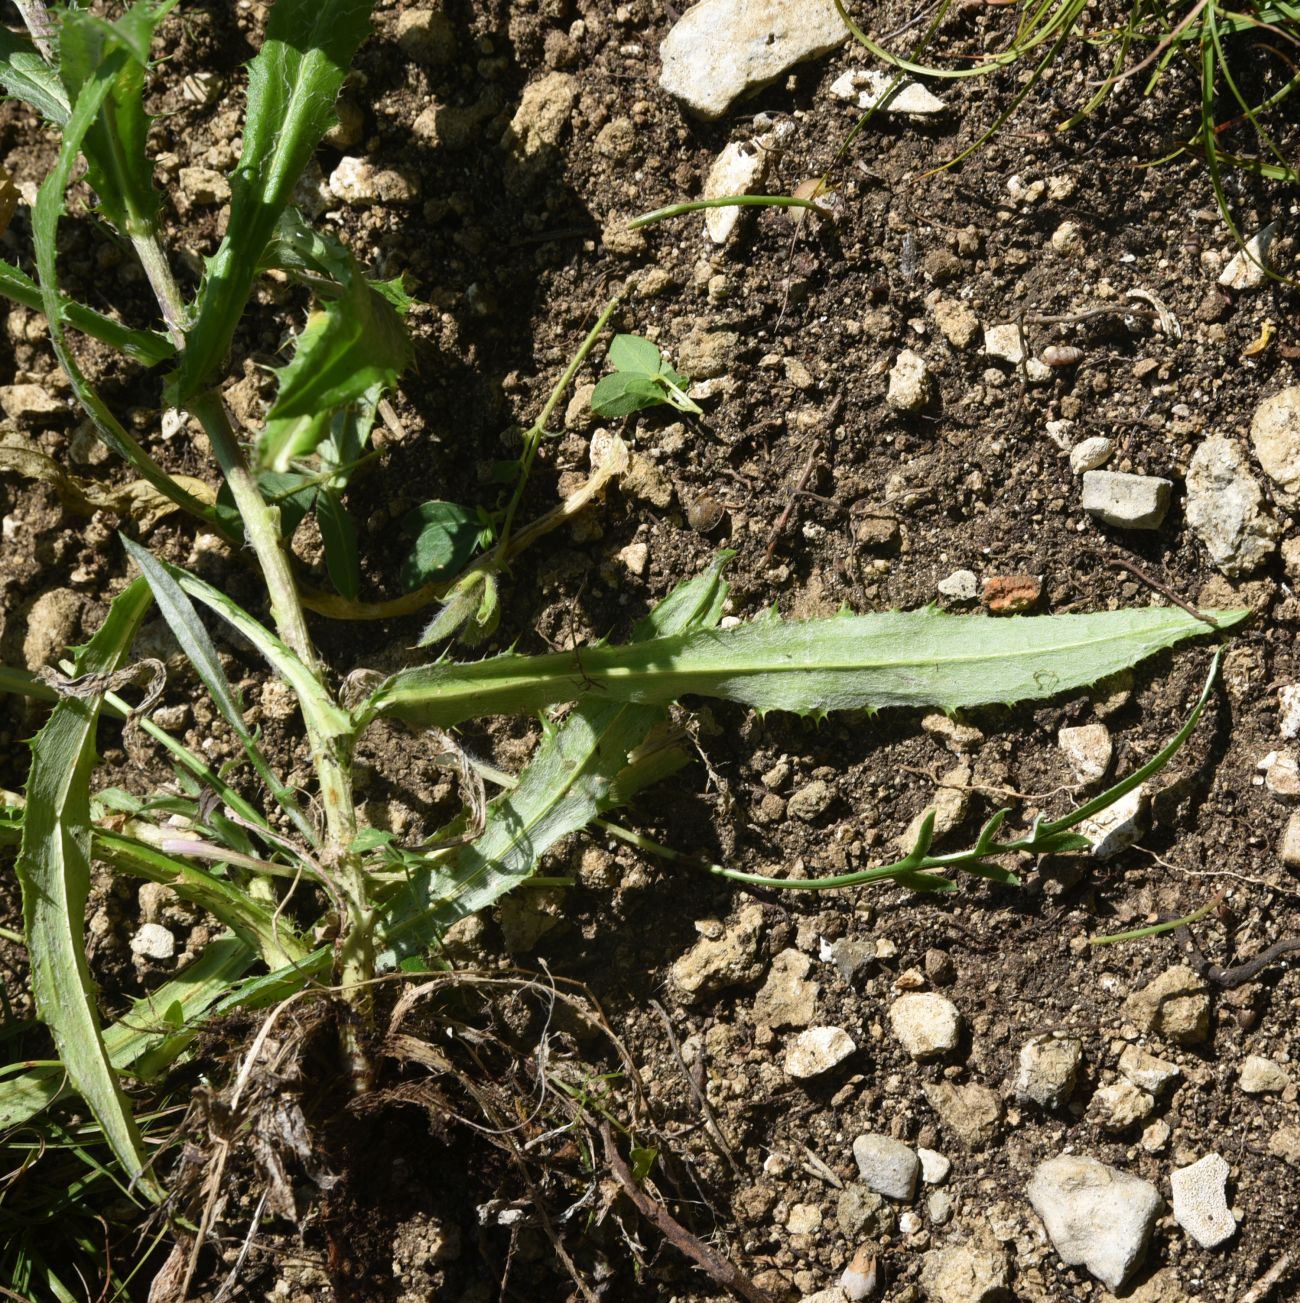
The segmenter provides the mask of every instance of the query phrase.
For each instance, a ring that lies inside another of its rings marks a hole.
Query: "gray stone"
[[[1067,1265],[1083,1265],[1112,1291],[1120,1289],[1142,1263],[1162,1201],[1155,1186],[1087,1157],[1067,1155],[1046,1161],[1037,1168],[1028,1186],[1028,1199],[1044,1224],[1056,1251]]]
[[[967,569],[958,569],[939,581],[936,587],[939,593],[956,601],[973,601],[977,597],[979,588],[977,574]]]
[[[1291,386],[1265,399],[1258,405],[1252,419],[1251,432],[1252,446],[1262,468],[1276,486],[1278,499],[1289,508],[1300,506],[1300,386]]]
[[[939,1117],[946,1130],[967,1149],[976,1150],[984,1147],[993,1141],[1000,1131],[1002,1116],[1001,1102],[996,1094],[987,1087],[974,1083],[956,1086],[948,1082],[925,1083],[924,1091],[928,1101]]]
[[[1048,1032],[1032,1038],[1022,1046],[1019,1058],[1019,1069],[1014,1085],[1016,1100],[1035,1103],[1045,1108],[1058,1108],[1068,1102],[1075,1088],[1082,1057],[1082,1042],[1076,1037]]]
[[[1285,827],[1279,850],[1279,856],[1283,864],[1290,868],[1300,868],[1300,810],[1291,814]]]
[[[1101,468],[1113,456],[1114,446],[1113,441],[1104,436],[1091,436],[1080,441],[1070,452],[1070,465],[1073,473],[1080,474]]]
[[[877,947],[873,941],[862,941],[847,939],[842,939],[833,943],[831,947],[831,959],[844,982],[851,984],[866,971],[867,967],[876,959]]]
[[[792,794],[787,807],[789,814],[806,822],[812,822],[819,818],[829,807],[833,798],[833,793],[827,783],[821,780],[814,780]]]
[[[1106,859],[1135,844],[1142,836],[1145,828],[1149,799],[1146,783],[1139,786],[1087,819],[1081,821],[1076,830],[1092,842],[1092,856],[1098,859]]]
[[[1244,1061],[1239,1072],[1239,1085],[1246,1094],[1259,1094],[1282,1093],[1291,1083],[1290,1078],[1283,1067],[1271,1059],[1251,1054]]]
[[[1113,744],[1107,727],[1100,722],[1078,726],[1061,728],[1058,733],[1058,743],[1077,782],[1087,786],[1096,783],[1105,777],[1113,758]]]
[[[836,1217],[838,1228],[849,1240],[856,1240],[864,1235],[883,1237],[893,1233],[895,1226],[895,1216],[892,1209],[885,1202],[881,1195],[856,1182],[846,1186],[840,1194],[837,1202]]]
[[[808,1079],[827,1072],[856,1052],[856,1044],[844,1030],[836,1027],[816,1027],[801,1033],[788,1046],[785,1061],[785,1069],[788,1075],[797,1079]]]
[[[910,993],[898,997],[889,1008],[889,1019],[893,1033],[911,1057],[919,1061],[948,1054],[957,1047],[961,1036],[962,1018],[956,1006],[949,999],[934,993]]]
[[[892,70],[851,70],[843,74],[830,85],[830,93],[837,98],[854,103],[859,111],[865,111],[874,105],[879,105],[879,111],[897,115],[922,117],[939,115],[946,111],[946,104],[919,83],[904,79],[900,82]],[[892,94],[885,94],[898,82]]]
[[[844,43],[849,34],[832,0],[701,0],[679,18],[660,47],[662,66],[659,85],[697,115],[708,120],[723,116],[735,101],[762,88],[799,62],[824,55]]]
[[[1126,1078],[1101,1087],[1094,1093],[1089,1110],[1097,1116],[1103,1129],[1115,1133],[1120,1133],[1146,1120],[1154,1110],[1155,1100],[1151,1094]]]
[[[1144,1032],[1157,1034],[1181,1044],[1197,1044],[1208,1038],[1210,1027],[1210,1002],[1205,981],[1186,965],[1176,965],[1159,976],[1146,986],[1130,995],[1124,1005],[1124,1013]]]
[[[795,949],[787,949],[776,956],[765,983],[756,996],[753,1009],[754,1021],[773,1028],[806,1026],[812,1019],[818,993],[818,983],[805,980],[812,963],[810,957]]]
[[[872,1133],[858,1136],[853,1143],[853,1152],[863,1183],[871,1190],[886,1197],[903,1202],[910,1202],[914,1196],[920,1172],[920,1162],[914,1151],[905,1144],[888,1136]]]
[[[1182,1074],[1178,1065],[1159,1058],[1133,1045],[1127,1045],[1121,1053],[1118,1063],[1119,1072],[1130,1082],[1153,1095],[1159,1095],[1176,1081]]]
[[[994,1303],[1005,1298],[1009,1285],[1009,1264],[1006,1252],[990,1236],[983,1245],[967,1244],[931,1250],[924,1255],[921,1278],[928,1299],[935,1303]]]
[[[944,1191],[935,1191],[929,1195],[926,1201],[927,1212],[933,1225],[939,1227],[946,1225],[953,1217],[955,1210],[955,1202],[952,1195]]]
[[[890,371],[886,396],[890,407],[905,413],[914,413],[924,408],[933,396],[933,383],[927,363],[920,355],[909,349],[902,349]]]
[[[1218,277],[1218,285],[1237,291],[1258,288],[1267,282],[1270,265],[1271,248],[1278,224],[1274,222],[1264,227],[1246,242],[1244,249],[1239,249]]]
[[[709,932],[672,966],[671,973],[674,984],[685,1002],[689,1003],[732,986],[747,984],[756,980],[762,971],[757,959],[759,942],[763,931],[763,911],[760,905],[747,905],[740,910],[737,921],[725,931],[719,924],[709,928]]]
[[[1086,472],[1083,477],[1082,508],[1095,518],[1118,528],[1158,530],[1166,517],[1173,485],[1170,480],[1159,477],[1096,470]]]
[[[1238,576],[1252,573],[1276,551],[1281,526],[1268,509],[1262,491],[1249,470],[1245,450],[1233,440],[1217,437],[1204,440],[1193,455],[1186,479],[1186,519],[1207,550],[1212,561],[1225,575]]]
[[[1210,1153],[1194,1163],[1176,1170],[1171,1175],[1172,1204],[1174,1217],[1187,1234],[1203,1248],[1212,1248],[1231,1238],[1236,1232],[1236,1223],[1227,1205],[1226,1184],[1230,1171],[1228,1163],[1218,1153]]]
[[[130,948],[132,953],[140,957],[157,961],[167,960],[174,956],[176,948],[175,938],[167,928],[157,923],[144,923],[130,939]]]

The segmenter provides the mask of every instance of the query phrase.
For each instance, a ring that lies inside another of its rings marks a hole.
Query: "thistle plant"
[[[369,22],[369,0],[275,0],[261,49],[248,68],[248,105],[227,230],[192,300],[179,293],[159,225],[143,106],[152,36],[175,0],[140,0],[114,23],[72,7],[51,27],[0,42],[0,81],[61,131],[60,152],[31,212],[34,273],[0,263],[0,293],[45,311],[55,352],[98,435],[170,504],[249,551],[263,584],[269,622],[124,534],[120,546],[139,573],[62,672],[39,679],[5,668],[0,685],[54,703],[34,743],[25,794],[0,808],[0,841],[17,846],[33,995],[57,1057],[0,1078],[0,1131],[33,1118],[68,1089],[86,1101],[134,1193],[162,1197],[122,1080],[166,1074],[206,1019],[231,1009],[272,1006],[320,981],[349,1008],[339,1022],[352,1082],[365,1090],[373,1072],[362,1047],[377,974],[426,969],[446,928],[528,880],[548,848],[594,823],[671,857],[606,817],[691,758],[668,714],[680,698],[702,696],[804,715],[895,707],[958,708],[1047,698],[1080,688],[1209,628],[1198,617],[1170,607],[1004,620],[920,610],[791,623],[772,617],[722,629],[726,555],[675,587],[639,624],[630,642],[538,656],[509,651],[472,662],[448,657],[383,676],[363,666],[325,666],[309,629],[307,610],[353,618],[411,613],[437,598],[444,603],[424,641],[491,634],[508,559],[576,510],[627,462],[616,436],[591,484],[536,522],[517,523],[523,483],[559,398],[606,325],[612,306],[588,335],[523,441],[510,503],[478,517],[460,575],[416,571],[417,588],[392,602],[361,603],[356,537],[346,514],[349,475],[366,453],[377,410],[410,357],[401,283],[372,280],[341,241],[308,227],[289,199],[332,117],[335,97]],[[224,931],[191,965],[104,1026],[83,942],[92,865],[169,888],[208,913]],[[463,809],[417,848],[361,821],[353,792],[353,757],[365,728],[382,719],[400,720],[456,771]],[[58,231],[77,158],[84,156],[102,217],[131,243],[157,299],[160,329],[134,332],[70,299],[59,287]],[[162,402],[198,418],[211,447],[221,491],[197,491],[151,458],[78,368],[76,334],[92,335],[138,366],[165,369]],[[932,853],[930,820],[910,856],[870,873],[816,883],[755,878],[736,868],[708,868],[744,885],[846,887],[887,877],[919,890],[955,887],[950,871],[1013,879],[1001,859],[1084,848],[1074,826],[1169,759],[1205,705],[1204,695],[1170,749],[1101,798],[1019,837],[1004,837],[1001,811],[966,852]],[[273,268],[317,296],[260,433],[241,442],[217,387],[254,285]],[[151,609],[160,613],[240,749],[242,761],[215,766],[149,718],[155,667],[132,657],[134,636]],[[276,771],[227,676],[203,616],[249,644],[292,693],[302,718],[315,781],[305,794]],[[475,717],[541,712],[545,731],[533,758],[516,777],[485,769],[458,747],[454,730]],[[174,771],[174,785],[145,800],[97,783],[97,738],[106,715],[125,721],[128,748],[160,747]],[[336,594],[307,593],[291,561],[286,538],[306,511],[319,519]],[[671,394],[678,378],[657,368],[649,383]],[[1246,612],[1214,612],[1217,629],[1229,630]]]

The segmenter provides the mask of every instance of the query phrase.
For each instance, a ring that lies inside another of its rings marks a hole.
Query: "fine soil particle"
[[[1203,168],[1184,157],[1145,168],[1190,132],[1197,101],[1181,66],[1146,100],[1133,79],[1079,129],[1055,131],[1109,57],[1085,48],[1036,87],[1006,128],[954,170],[931,172],[992,125],[1016,89],[1014,72],[935,85],[949,107],[941,118],[879,118],[839,157],[856,116],[828,87],[864,61],[853,46],[801,66],[716,122],[698,123],[658,88],[658,52],[673,10],[646,0],[451,0],[425,23],[410,3],[381,3],[302,202],[379,277],[405,276],[416,353],[373,463],[349,491],[370,599],[398,594],[408,541],[394,523],[425,499],[495,503],[494,464],[511,454],[606,299],[623,294],[613,325],[652,338],[676,368],[708,382],[702,419],[660,408],[620,422],[634,467],[593,512],[523,554],[506,577],[496,650],[539,651],[628,636],[638,617],[723,548],[734,549],[728,615],[806,617],[922,606],[1050,613],[1163,603],[1137,572],[1201,608],[1253,606],[1199,731],[1150,794],[1150,827],[1139,845],[1105,861],[1065,856],[1017,865],[1018,886],[968,878],[939,898],[888,885],[823,894],[744,891],[598,836],[565,842],[542,865],[571,888],[522,892],[448,939],[448,956],[489,981],[526,968],[537,984],[455,988],[407,1035],[437,1049],[419,1059],[406,1041],[375,1045],[380,1080],[369,1099],[322,1087],[336,1060],[285,1077],[284,1097],[300,1100],[316,1156],[289,1169],[298,1206],[254,1222],[268,1166],[236,1159],[215,1248],[200,1263],[201,1299],[237,1266],[236,1296],[295,1300],[714,1299],[725,1293],[619,1192],[598,1133],[608,1117],[622,1150],[656,1151],[644,1189],[677,1223],[779,1300],[816,1295],[874,1252],[882,1298],[963,1303],[945,1252],[965,1245],[1016,1300],[1110,1300],[1103,1284],[1056,1253],[1025,1193],[1036,1167],[1071,1151],[1169,1191],[1170,1173],[1214,1151],[1226,1158],[1234,1237],[1202,1250],[1163,1209],[1128,1281],[1143,1299],[1235,1301],[1288,1250],[1300,1187],[1300,1120],[1292,1054],[1300,990],[1283,957],[1231,989],[1205,980],[1140,1026],[1130,1000],[1188,957],[1171,935],[1098,948],[1089,939],[1219,904],[1194,930],[1207,962],[1229,969],[1300,931],[1300,894],[1278,851],[1294,794],[1262,783],[1256,766],[1279,748],[1279,692],[1297,680],[1294,517],[1247,454],[1282,542],[1249,577],[1221,574],[1183,517],[1182,481],[1202,439],[1222,435],[1245,447],[1259,401],[1295,382],[1295,290],[1278,281],[1236,294],[1215,283],[1233,248]],[[640,799],[626,820],[654,840],[756,873],[811,878],[885,862],[928,805],[946,810],[945,849],[963,847],[1000,805],[1015,826],[1066,809],[1079,781],[1057,739],[1062,727],[1104,724],[1120,775],[1151,758],[1183,721],[1209,665],[1204,647],[1155,658],[1122,681],[1036,707],[979,710],[955,725],[901,712],[809,722],[712,703],[692,713],[701,761]],[[257,47],[264,5],[192,6],[165,24],[151,135],[177,272],[191,288],[228,215],[212,179],[238,158],[243,63]],[[82,634],[94,628],[128,573],[111,512],[79,517],[49,486],[1,477],[0,654],[22,665],[30,613],[49,592],[70,594]],[[834,221],[750,210],[719,249],[698,214],[629,234],[625,217],[695,194],[726,143],[752,139],[758,113],[788,125],[764,185],[781,194],[832,167]],[[367,817],[415,840],[456,808],[449,777],[377,728],[360,753]],[[135,325],[151,324],[146,285],[81,189],[62,230],[63,288]],[[146,909],[134,883],[98,880],[90,908],[91,955],[109,1016],[177,967],[130,951]],[[171,471],[214,477],[196,428],[160,432],[161,380],[86,346],[82,362],[106,399]],[[267,282],[239,333],[227,398],[255,429],[307,297]],[[1117,530],[1086,515],[1070,449],[1096,436],[1110,441],[1106,471],[1172,480],[1173,505],[1159,529]],[[858,1136],[879,1135],[950,1159],[951,1172],[904,1203],[868,1191],[852,1152]],[[171,516],[143,540],[261,612],[265,598],[241,556]],[[290,783],[309,775],[305,743],[245,647],[218,645]],[[575,406],[540,452],[520,519],[542,514],[585,470],[594,417]],[[401,664],[421,624],[312,622],[333,671]],[[238,748],[155,625],[183,738],[217,763]],[[961,1030],[942,1055],[911,1056],[891,1027],[890,1006],[911,991],[941,992]],[[10,309],[0,384],[39,384],[66,398],[38,318]],[[22,189],[44,178],[55,142],[28,109],[0,105],[0,159]],[[1023,1046],[1051,1035],[1078,1041],[1079,1067],[1051,1108],[1019,1088]],[[72,417],[3,427],[94,480],[130,478],[95,455]],[[0,717],[0,784],[18,790],[40,710],[8,697]],[[465,744],[517,772],[538,736],[528,720],[470,727]],[[838,1028],[854,1048],[823,1073],[792,1077],[786,1050],[810,1029]],[[965,5],[935,57],[981,47],[1007,28],[1004,8]],[[1279,192],[1238,173],[1231,180],[1235,219],[1248,234],[1283,214]],[[194,1075],[232,1076],[253,1025],[201,1044]],[[1125,1087],[1120,1055],[1136,1045],[1178,1068],[1167,1088]],[[108,725],[101,740],[109,781],[141,795],[167,775],[134,768]],[[7,1017],[31,1016],[23,948],[0,939]],[[905,348],[924,362],[925,392],[911,405],[887,401],[891,369]],[[724,980],[682,988],[702,940],[738,948]],[[197,912],[161,914],[181,956],[199,953],[216,929]],[[328,587],[318,538],[301,529],[293,543],[306,583]],[[983,332],[1001,324],[1046,367],[999,359]],[[1274,1063],[1273,1088],[1248,1093],[1238,1076],[1251,1055]],[[27,263],[27,209],[0,240],[5,258]],[[10,870],[0,878],[3,925],[22,927]],[[346,158],[355,198],[342,203],[326,185]],[[872,19],[885,32],[911,16],[889,2]],[[1155,301],[1181,323],[1181,338],[1157,330]],[[1272,321],[1280,342],[1242,359]],[[577,1005],[540,998],[556,982]],[[600,348],[577,382],[601,375]]]

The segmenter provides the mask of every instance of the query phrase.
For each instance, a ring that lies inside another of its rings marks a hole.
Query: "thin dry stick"
[[[1105,560],[1110,567],[1124,570],[1192,616],[1217,630],[1220,626],[1216,620],[1200,611],[1184,599],[1180,597],[1165,586],[1152,578],[1134,564],[1126,559],[1118,557],[1110,557]]]
[[[789,521],[799,495],[804,492],[816,468],[819,451],[819,447],[815,442],[812,450],[786,505],[772,528],[763,556],[763,564],[767,565],[771,563],[781,535]]]
[[[1239,1303],[1263,1303],[1274,1287],[1280,1283],[1290,1272],[1294,1260],[1290,1253],[1286,1253],[1262,1276],[1256,1281],[1246,1293],[1241,1296]]]
[[[716,1255],[707,1246],[678,1223],[659,1202],[653,1199],[639,1186],[618,1150],[609,1124],[605,1121],[600,1128],[606,1159],[615,1178],[637,1210],[661,1232],[678,1250],[698,1264],[715,1283],[723,1286],[750,1303],[775,1303],[770,1295],[759,1288],[731,1262]]]
[[[652,999],[648,1002],[663,1022],[672,1049],[694,1099],[706,1123],[706,1131],[710,1136],[719,1152],[737,1176],[741,1174],[730,1147],[705,1094],[701,1091],[684,1059],[668,1014],[659,1001]]]

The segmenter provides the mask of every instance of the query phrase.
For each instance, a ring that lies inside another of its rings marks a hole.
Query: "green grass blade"
[[[103,1039],[113,1069],[143,1077],[154,1076],[170,1053],[172,1061],[193,1037],[193,1028],[203,1015],[225,998],[255,960],[252,951],[236,938],[222,937],[210,944],[193,964],[135,1004],[124,1017],[105,1029]],[[0,1083],[0,1132],[26,1122],[59,1097],[66,1085],[67,1075],[61,1065],[41,1065]]]
[[[468,665],[446,662],[397,673],[380,686],[361,713],[391,713],[409,721],[447,727],[472,716],[533,711],[594,692],[602,698],[662,705],[689,694],[722,697],[758,708],[816,714],[835,709],[937,706],[947,709],[1043,698],[1084,686],[1188,637],[1205,633],[1210,626],[1175,607],[1042,617],[956,617],[930,609],[798,622],[764,621],[722,630],[694,631],[621,647],[605,646],[535,657],[506,654]],[[1248,612],[1215,613],[1219,628],[1227,629],[1247,618]]]
[[[85,956],[85,907],[90,885],[89,783],[95,760],[94,732],[99,712],[99,697],[61,699],[34,743],[17,874],[22,888],[25,933],[32,966],[32,987],[41,1019],[48,1025],[72,1085],[90,1105],[123,1169],[151,1195],[157,1190],[146,1171],[139,1134],[101,1034],[93,983]],[[107,619],[76,660],[77,673],[112,672],[124,662],[136,629],[152,601],[146,583],[137,580],[114,601]]]
[[[126,58],[122,51],[115,51],[82,88],[67,124],[56,163],[41,186],[33,210],[32,226],[43,308],[49,322],[51,344],[79,402],[87,412],[104,442],[165,496],[224,534],[226,529],[213,510],[175,483],[122,426],[87,382],[66,344],[62,311],[63,298],[57,287],[57,231],[64,209],[64,197],[85,136],[113,87],[113,80]]]
[[[0,27],[0,84],[9,95],[29,103],[51,122],[61,125],[67,122],[71,112],[70,102],[58,75],[44,60],[29,39]]]
[[[279,780],[244,720],[242,707],[236,698],[219,660],[216,650],[190,599],[168,570],[149,551],[125,536],[120,536],[123,546],[142,571],[161,613],[185,655],[200,677],[221,714],[235,732],[255,770],[304,835],[311,840],[313,835],[310,823],[287,787]]]
[[[59,300],[61,316],[67,325],[106,344],[142,365],[151,366],[176,356],[174,347],[166,337],[158,332],[132,329],[108,316],[60,295]],[[0,295],[36,311],[45,312],[45,302],[39,286],[17,267],[0,258]]]
[[[371,0],[277,0],[271,13],[263,46],[249,67],[248,106],[240,161],[231,178],[231,213],[226,235],[209,264],[198,306],[198,319],[189,336],[177,384],[182,403],[207,385],[221,363],[248,298],[262,256],[299,177],[334,118],[334,104],[350,62],[369,27]]]

